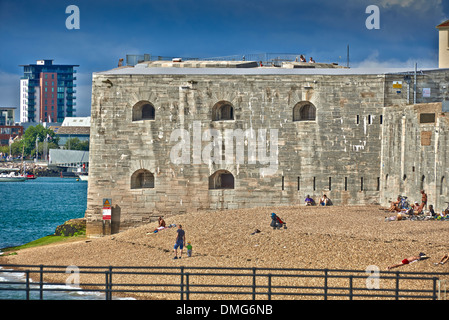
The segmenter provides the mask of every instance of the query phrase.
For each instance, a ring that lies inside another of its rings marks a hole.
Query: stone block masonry
[[[449,123],[449,114],[442,112],[442,103],[428,103],[396,108],[385,109],[385,124],[383,130],[383,145],[381,175],[383,180],[380,195],[381,202],[385,204],[394,199],[399,194],[407,195],[412,201],[421,201],[421,190],[425,190],[428,195],[428,203],[433,205],[436,211],[440,212],[448,206],[448,189],[449,165],[448,161],[449,143],[448,137]]]
[[[398,116],[405,108],[409,96],[405,90],[393,89],[393,81],[404,80],[402,73],[355,72],[347,69],[324,71],[272,68],[229,69],[152,67],[138,65],[133,68],[124,68],[93,74],[88,204],[86,214],[88,236],[102,235],[102,198],[112,198],[112,232],[116,232],[156,219],[158,215],[178,214],[194,210],[211,210],[303,204],[307,194],[317,199],[325,193],[335,205],[345,205],[385,203],[390,193],[396,194],[396,187],[391,185],[387,191],[384,185],[386,170],[384,163],[388,163],[390,177],[404,159],[394,156],[390,159],[386,150],[397,146],[387,135],[400,127]],[[418,90],[432,86],[430,97],[418,95],[419,102],[443,101],[447,94],[449,71],[437,70],[418,77]],[[232,140],[226,138],[229,133],[235,135]],[[425,163],[433,163],[429,157]]]

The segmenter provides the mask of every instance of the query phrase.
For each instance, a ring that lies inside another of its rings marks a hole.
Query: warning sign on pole
[[[103,199],[103,220],[111,220],[111,211],[112,213],[111,204],[112,203],[111,199],[105,199],[107,198]]]
[[[402,89],[402,81],[393,81],[393,88],[398,89]]]

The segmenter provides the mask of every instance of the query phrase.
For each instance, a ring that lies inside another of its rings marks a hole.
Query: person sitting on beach
[[[311,206],[315,205],[315,201],[311,198],[310,197],[308,194],[305,200],[306,207],[307,206]]]
[[[436,214],[434,210],[433,205],[429,205],[429,210],[427,211],[428,210],[424,211],[423,209],[423,213],[425,216],[425,220],[433,220],[435,219],[437,214]]]
[[[159,222],[158,228],[160,227],[164,227],[165,229],[166,225],[164,219],[160,216],[158,219],[158,224]]]
[[[393,202],[391,202],[391,205],[389,209],[390,212],[400,212],[401,210],[399,206],[399,205],[401,202],[401,197],[398,196],[397,200]]]
[[[423,207],[424,205],[423,204],[419,205],[419,204],[416,200],[412,208],[413,209],[411,213],[415,215],[418,215],[422,213]]]
[[[444,219],[449,219],[449,209],[446,209],[436,217],[438,221],[439,220]]]
[[[282,227],[283,223],[280,219],[275,213],[271,213],[271,218],[272,220],[270,226],[274,228],[272,229],[280,229]]]
[[[436,215],[435,211],[434,210],[433,205],[429,205],[429,214],[433,217],[437,216]]]
[[[165,229],[166,227],[166,226],[165,222],[161,216],[158,219],[158,227],[153,231],[156,232],[159,230]]]
[[[320,205],[323,206],[328,206],[330,203],[329,197],[328,199],[325,193],[320,199]]]
[[[429,258],[423,253],[419,253],[419,255],[417,256],[413,256],[402,260],[401,263],[392,265],[386,268],[389,270],[403,266],[411,263],[414,262],[426,259]]]

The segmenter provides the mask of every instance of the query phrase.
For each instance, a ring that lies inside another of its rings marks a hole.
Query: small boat
[[[27,174],[26,176],[27,180],[34,179],[38,178],[33,174]]]
[[[76,181],[82,180],[80,181],[88,181],[88,172],[87,172],[84,164],[83,167],[78,167],[76,172],[75,173],[79,180]]]
[[[17,182],[26,181],[27,179],[27,177],[18,173],[19,169],[11,169],[1,168],[0,171],[0,182]]]
[[[88,181],[88,173],[78,173],[78,176],[81,181]]]

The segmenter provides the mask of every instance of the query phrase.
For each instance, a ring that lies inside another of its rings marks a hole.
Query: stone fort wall
[[[386,108],[385,121],[391,124],[383,128],[383,144],[381,162],[382,187],[380,194],[381,203],[385,204],[396,198],[398,194],[407,195],[411,201],[421,201],[420,191],[424,189],[428,196],[428,203],[433,205],[436,211],[440,212],[448,206],[449,197],[448,191],[449,165],[448,161],[449,157],[449,114],[442,111],[442,103],[429,103],[408,106],[401,108]]]
[[[303,204],[306,194],[317,199],[324,193],[337,205],[385,203],[394,195],[410,190],[400,181],[397,171],[401,165],[408,168],[411,160],[407,157],[391,156],[390,151],[397,147],[403,110],[407,110],[410,120],[415,109],[403,107],[413,101],[413,93],[409,95],[403,74],[301,74],[239,73],[225,72],[221,74],[166,72],[148,74],[132,73],[122,69],[117,72],[96,73],[93,77],[90,156],[87,217],[87,233],[92,236],[103,234],[102,207],[104,197],[112,200],[112,233],[150,221],[159,215],[176,214],[203,209],[224,209]],[[417,75],[417,103],[440,101],[446,98],[449,72],[443,70]],[[223,105],[232,108],[232,120],[222,120],[217,114]],[[301,119],[300,109],[306,105],[314,107],[315,116]],[[142,117],[142,106],[150,104],[154,109],[148,117]],[[228,183],[230,177],[234,188],[215,188],[215,184]],[[419,158],[418,162],[427,161],[429,168],[424,174],[428,176],[434,161]],[[393,81],[403,81],[403,89],[393,88]],[[431,96],[422,95],[422,88],[431,88]],[[224,138],[230,133],[236,135],[232,143]],[[415,136],[420,132],[404,130],[408,134]],[[415,170],[419,171],[421,167],[415,163]],[[444,164],[439,159],[435,164]]]

